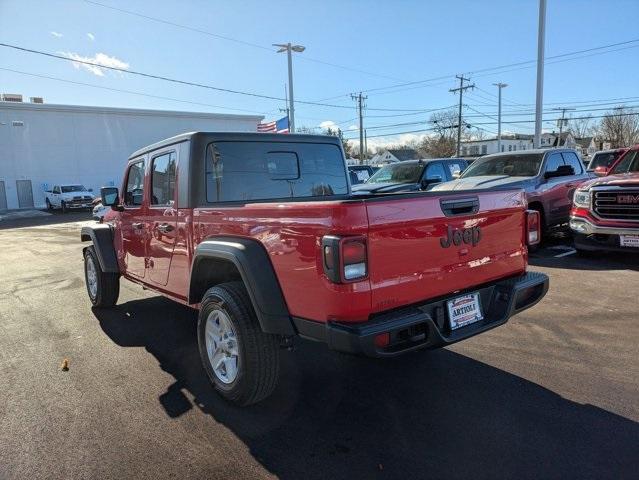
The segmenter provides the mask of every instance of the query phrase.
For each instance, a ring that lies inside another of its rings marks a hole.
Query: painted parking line
[[[572,255],[576,253],[575,249],[571,247],[560,245],[556,245],[558,246],[551,246],[547,248],[550,250],[556,250],[564,252],[553,256],[555,257],[553,258],[559,258],[568,256]]]

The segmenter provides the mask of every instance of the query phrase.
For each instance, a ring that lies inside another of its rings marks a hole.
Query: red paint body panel
[[[525,218],[523,214],[524,192],[512,192],[485,192],[480,195],[480,210],[476,215],[447,218],[442,213],[438,197],[428,196],[418,199],[401,199],[368,203],[369,224],[369,263],[372,294],[372,313],[445,295],[526,271],[527,251],[524,241]],[[446,237],[448,224],[454,228],[464,228],[481,227],[481,241],[474,246],[464,244],[443,249],[439,238]]]

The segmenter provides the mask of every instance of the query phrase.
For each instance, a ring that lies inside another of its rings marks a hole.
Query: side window
[[[622,159],[617,165],[612,173],[617,174],[638,171],[639,169],[639,151],[628,151]]]
[[[578,175],[579,174],[583,173],[582,163],[581,162],[575,153],[571,152],[563,152],[562,154],[565,164],[573,167],[574,173]]]
[[[455,178],[459,176],[464,169],[466,168],[466,164],[461,162],[449,162],[448,165],[450,173],[451,178]]]
[[[206,185],[208,202],[242,201],[339,195],[348,193],[347,181],[344,161],[341,151],[336,145],[324,144],[273,142],[227,142],[221,141],[208,146],[206,162]]]
[[[444,168],[440,162],[434,162],[436,163],[431,163],[427,166],[424,179],[431,180],[437,177],[439,177],[442,181],[446,181],[447,178],[445,172]]]
[[[151,204],[161,206],[174,206],[174,199],[176,168],[176,152],[170,152],[154,158],[152,165],[152,189]]]
[[[553,153],[548,157],[545,170],[547,172],[553,172],[558,170],[559,166],[565,165],[562,158],[561,153]]]
[[[126,188],[124,199],[125,206],[137,206],[142,205],[144,193],[144,178],[145,162],[142,160],[131,165],[128,170]]]
[[[55,186],[53,190],[53,193],[58,194],[60,193],[60,188],[59,186]]]

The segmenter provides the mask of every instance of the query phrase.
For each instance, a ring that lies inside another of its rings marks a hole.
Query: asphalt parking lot
[[[637,297],[639,259],[615,255],[583,259],[570,252],[569,238],[557,236],[531,258],[531,268],[550,274],[551,288],[545,300],[503,326],[449,348],[380,361],[335,354],[319,344],[299,341],[295,352],[282,352],[282,377],[276,393],[264,403],[242,410],[225,403],[210,388],[198,359],[195,334],[195,312],[123,281],[118,307],[108,311],[92,311],[85,291],[78,222],[90,216],[86,212],[0,225],[0,479],[47,478],[306,478],[637,478],[639,463],[639,320]],[[60,369],[64,358],[69,360],[69,372]]]

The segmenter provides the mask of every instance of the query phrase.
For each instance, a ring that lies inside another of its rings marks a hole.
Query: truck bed
[[[270,257],[291,315],[315,321],[364,322],[373,314],[421,302],[458,291],[524,273],[526,268],[527,252],[523,235],[525,224],[525,200],[522,191],[503,190],[499,191],[428,192],[349,197],[326,201],[290,201],[274,203],[249,203],[193,209],[193,224],[196,243],[217,236],[232,235],[252,238],[262,243]],[[367,238],[369,277],[354,283],[337,284],[330,281],[323,272],[321,242],[324,235],[362,235]],[[476,200],[476,211],[446,215],[443,210],[445,203]],[[471,242],[443,247],[450,228],[450,232],[468,230],[467,239]],[[479,227],[479,240],[473,245],[472,234]]]

